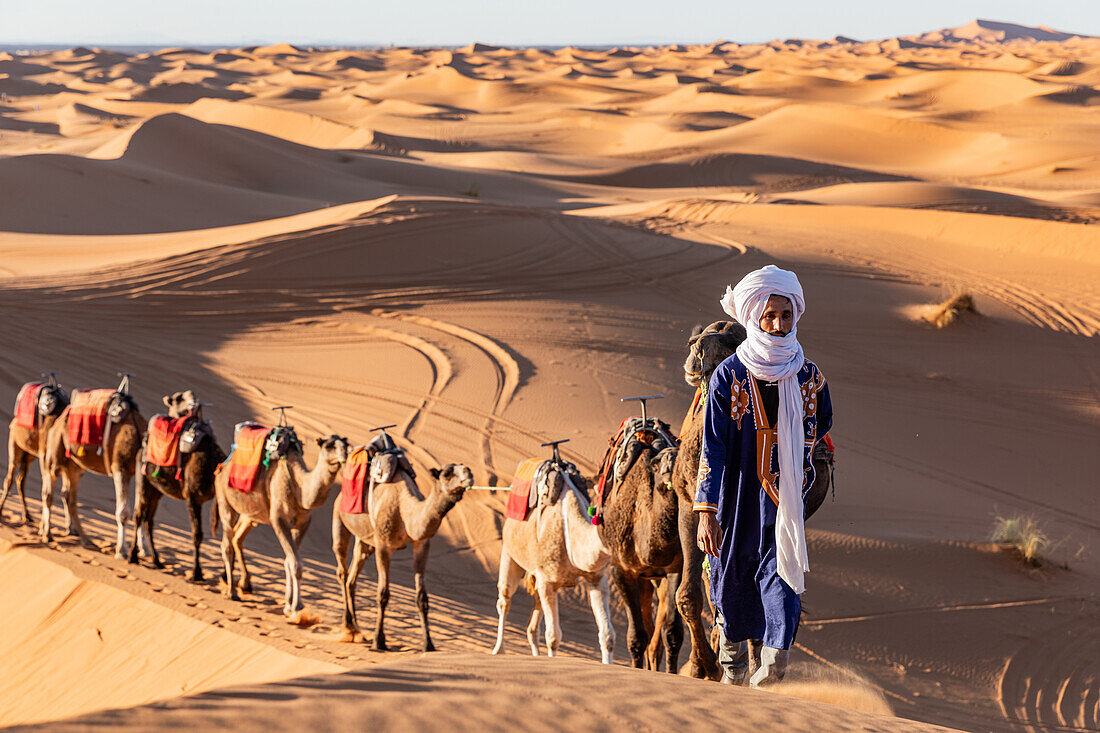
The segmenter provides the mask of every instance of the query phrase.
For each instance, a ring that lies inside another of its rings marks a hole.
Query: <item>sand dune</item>
[[[507,484],[516,465],[550,439],[569,438],[565,454],[590,474],[627,410],[622,395],[666,393],[652,410],[676,425],[692,398],[680,371],[690,327],[722,318],[717,295],[747,270],[772,262],[798,270],[810,302],[799,339],[830,381],[837,411],[837,492],[808,527],[812,569],[787,697],[595,664],[596,630],[582,593],[565,593],[563,660],[527,660],[523,595],[506,629],[506,657],[490,658],[504,495],[476,491],[453,509],[433,544],[427,579],[438,655],[417,656],[418,624],[409,553],[395,557],[389,654],[337,642],[341,607],[328,534],[331,497],[303,542],[306,601],[321,623],[289,628],[278,613],[283,554],[270,531],[260,528],[247,539],[257,591],[238,604],[221,597],[216,581],[187,582],[187,520],[181,502],[162,501],[158,539],[167,570],[127,566],[109,556],[115,496],[108,480],[84,476],[81,513],[100,547],[36,546],[6,505],[0,534],[9,635],[0,644],[12,674],[0,723],[78,717],[55,727],[343,725],[345,721],[412,727],[657,728],[706,726],[719,714],[729,728],[920,730],[929,722],[971,730],[1084,730],[1096,727],[1100,515],[1096,503],[1100,335],[1100,145],[1093,112],[1100,82],[1100,40],[980,20],[963,27],[889,40],[830,39],[601,49],[405,48],[343,50],[274,46],[129,55],[101,48],[0,56],[0,266],[2,415],[24,380],[59,367],[66,387],[110,386],[121,367],[136,373],[133,393],[147,416],[171,390],[197,389],[224,447],[237,420],[271,420],[270,406],[287,403],[313,462],[313,438],[333,431],[362,443],[375,425],[391,423],[421,473],[447,460],[467,463],[479,484]],[[1034,515],[1053,541],[1046,566],[1030,569],[987,540],[995,516]],[[939,331],[920,316],[956,289],[972,293],[978,311]],[[373,614],[375,571],[367,569],[358,590],[361,624]],[[615,608],[619,662],[626,658],[624,611]],[[202,560],[213,578],[218,547],[207,539]]]

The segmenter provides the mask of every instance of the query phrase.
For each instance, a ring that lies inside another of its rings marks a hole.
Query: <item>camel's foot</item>
[[[305,609],[299,609],[287,614],[287,619],[290,624],[305,628],[318,624],[321,620],[320,617],[312,613]]]
[[[126,559],[126,555],[124,553],[122,549],[116,549],[114,556],[117,559],[123,560]]]
[[[222,589],[222,596],[230,600],[237,601],[241,600],[240,596],[235,588],[228,585]]]
[[[342,643],[358,643],[363,641],[363,637],[361,633],[358,629],[354,628],[345,627],[338,641]]]
[[[158,555],[154,554],[152,558],[153,560],[153,567],[157,569],[164,569],[165,567],[164,563],[160,559]]]
[[[200,566],[195,566],[190,576],[190,580],[193,582],[204,582],[204,574]],[[161,564],[156,567],[163,568],[163,564]]]
[[[250,576],[241,580],[238,585],[240,592],[248,594],[252,594],[253,588],[251,582]]]
[[[425,643],[423,647],[423,652],[432,652],[436,651],[436,649],[433,642],[429,638]]]
[[[378,651],[389,651],[385,638],[384,634],[378,633],[375,637],[373,643],[373,648]]]
[[[721,679],[723,672],[715,662],[712,668],[705,664],[703,660],[697,659],[693,656],[686,665],[686,674],[691,677],[698,679],[708,679],[717,681]]]
[[[127,558],[128,564],[138,564],[138,554],[136,548],[132,548]]]

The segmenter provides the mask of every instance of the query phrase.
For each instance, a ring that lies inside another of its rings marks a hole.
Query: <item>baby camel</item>
[[[410,472],[411,468],[399,453],[388,452],[375,454],[371,460],[371,478],[362,513],[343,512],[337,505],[333,512],[333,551],[336,558],[338,580],[342,588],[344,605],[344,641],[356,641],[362,638],[356,619],[355,598],[356,581],[366,560],[375,552],[378,575],[377,595],[378,609],[374,637],[374,649],[387,650],[383,626],[390,590],[389,570],[393,553],[412,543],[416,598],[422,627],[424,651],[434,651],[428,624],[429,602],[424,580],[431,538],[435,536],[445,516],[463,497],[467,488],[473,484],[472,472],[466,465],[449,463],[441,469],[432,468],[431,473],[438,484],[425,499]],[[347,553],[353,535],[354,548],[349,569]]]
[[[216,512],[215,523],[220,519],[223,525],[221,547],[225,570],[225,596],[234,600],[239,600],[238,587],[233,583],[234,560],[240,556],[242,568],[241,591],[247,587],[247,571],[244,566],[241,544],[252,528],[260,524],[271,525],[285,553],[286,588],[284,602],[284,615],[293,616],[303,609],[300,588],[301,573],[300,544],[310,524],[312,511],[323,505],[348,455],[349,444],[346,438],[335,435],[317,439],[320,452],[313,470],[307,470],[302,453],[302,446],[291,427],[277,427],[268,439],[270,445],[268,465],[261,467],[252,491],[246,492],[229,487],[229,470],[219,470],[215,479]]]

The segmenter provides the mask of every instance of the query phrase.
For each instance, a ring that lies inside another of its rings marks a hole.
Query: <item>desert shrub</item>
[[[933,308],[926,318],[929,323],[940,330],[958,322],[963,313],[977,314],[973,296],[967,290],[958,290],[943,302]]]
[[[1017,515],[1010,517],[1004,517],[998,516],[995,521],[992,537],[992,541],[1010,546],[1020,559],[1029,565],[1038,566],[1043,563],[1045,553],[1051,546],[1051,541],[1033,517]]]

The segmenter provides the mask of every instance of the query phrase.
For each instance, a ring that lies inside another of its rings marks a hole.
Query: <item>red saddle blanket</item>
[[[264,446],[269,429],[260,425],[242,425],[237,432],[235,442],[230,456],[228,460],[228,484],[230,488],[246,493],[252,490],[260,470],[264,450]]]
[[[359,514],[365,512],[365,494],[370,471],[370,456],[365,446],[361,446],[352,452],[346,461],[342,476],[339,504],[339,511],[344,513]]]
[[[146,463],[156,466],[165,467],[175,467],[179,465],[180,452],[179,447],[180,435],[188,417],[173,418],[165,416],[155,416],[149,421],[145,457]]]
[[[116,391],[112,389],[99,389],[95,390],[74,390],[71,397],[68,420],[68,442],[70,446],[101,446],[107,419],[107,411],[112,397]]]
[[[511,486],[506,509],[506,516],[520,521],[526,520],[529,509],[530,493],[534,477],[539,465],[544,461],[541,459],[526,459],[518,464]]]
[[[37,426],[37,404],[41,389],[45,386],[46,382],[31,382],[23,385],[17,397],[14,418],[15,425],[23,428],[32,429]]]

